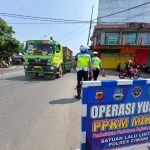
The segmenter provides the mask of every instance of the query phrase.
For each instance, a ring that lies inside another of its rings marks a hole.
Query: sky
[[[98,10],[98,0],[0,0],[0,13],[7,13],[21,15],[40,17],[53,18],[60,18],[70,20],[90,20],[91,16],[92,8],[93,3],[94,5],[93,19],[97,18]],[[7,17],[0,14],[0,17],[5,20],[8,24],[12,26],[14,31],[15,31],[15,37],[21,42],[32,39],[49,39],[49,37],[52,37],[60,43],[61,45],[69,47],[73,51],[74,55],[79,52],[79,49],[80,45],[86,45],[88,37],[89,28],[89,24],[50,24],[52,23],[46,24],[23,24],[26,23],[43,23],[45,22],[31,20],[27,20]],[[15,24],[17,23],[24,23],[22,24]],[[93,29],[92,31],[91,29],[91,35],[92,33]]]

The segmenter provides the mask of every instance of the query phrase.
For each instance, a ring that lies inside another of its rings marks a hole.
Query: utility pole
[[[90,22],[89,31],[87,43],[87,47],[89,44],[90,35],[91,31],[92,21],[93,14],[94,4],[92,7],[91,19]]]

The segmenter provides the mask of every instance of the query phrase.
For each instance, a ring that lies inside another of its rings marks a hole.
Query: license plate
[[[40,66],[34,66],[35,69],[40,69],[42,67]]]

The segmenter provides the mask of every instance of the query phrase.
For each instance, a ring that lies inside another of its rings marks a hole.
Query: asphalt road
[[[81,105],[80,101],[73,98],[76,93],[75,89],[76,83],[76,73],[70,73],[66,74],[61,78],[56,80],[48,81],[43,79],[33,80],[29,80],[25,78],[22,67],[18,68],[14,71],[7,71],[4,75],[0,76],[0,150],[75,150],[80,148],[80,137],[81,133],[80,131]],[[106,77],[101,77],[98,79],[118,79],[118,76],[108,76]],[[143,147],[135,150],[147,150]]]

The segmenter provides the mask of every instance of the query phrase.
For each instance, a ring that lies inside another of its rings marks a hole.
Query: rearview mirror
[[[60,45],[57,45],[56,48],[56,53],[59,53],[60,51]]]

